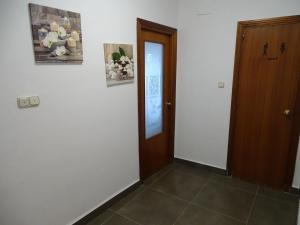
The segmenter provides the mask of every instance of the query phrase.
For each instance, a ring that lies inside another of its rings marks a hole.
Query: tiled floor
[[[172,165],[149,178],[137,189],[122,199],[87,225],[197,225],[296,225],[298,211],[299,199],[295,196],[288,194],[274,191],[235,179],[217,174],[205,168],[177,163],[172,164]]]

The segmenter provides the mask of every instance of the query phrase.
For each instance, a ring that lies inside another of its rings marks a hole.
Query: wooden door
[[[300,48],[300,17],[296,16],[256,21],[240,22],[238,30],[235,72],[234,78],[229,149],[229,169],[233,176],[249,181],[273,187],[279,189],[286,189],[291,186],[292,181],[299,135],[300,112],[299,107]]]
[[[144,179],[168,165],[173,160],[174,156],[173,150],[174,146],[175,100],[176,53],[176,29],[171,28],[144,20],[138,19],[137,23],[138,35],[138,86],[139,120],[139,135],[140,157],[140,173],[141,179]]]

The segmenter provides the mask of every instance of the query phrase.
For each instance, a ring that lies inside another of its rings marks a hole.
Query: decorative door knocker
[[[283,42],[281,45],[280,49],[281,53],[282,55],[286,49],[286,43]]]
[[[263,56],[267,57],[268,60],[276,60],[279,58],[277,57],[268,57],[268,50],[269,44],[267,43],[265,43],[263,47]],[[286,43],[284,42],[282,42],[280,48],[281,55],[285,52],[286,48]]]

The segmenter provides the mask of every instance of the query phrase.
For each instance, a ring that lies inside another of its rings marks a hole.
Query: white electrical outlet
[[[30,101],[30,105],[32,106],[36,106],[40,104],[39,96],[33,96],[29,97]]]

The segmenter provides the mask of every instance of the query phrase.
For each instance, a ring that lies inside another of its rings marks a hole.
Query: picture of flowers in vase
[[[111,86],[121,84],[134,82],[134,70],[133,51],[133,47],[132,45],[124,44],[104,44],[104,54],[105,60],[106,76],[107,86]]]
[[[36,62],[41,63],[82,63],[83,59],[82,43],[81,22],[80,14],[78,13],[58,9],[34,4],[29,4],[30,13],[31,19],[32,35],[35,58]]]

